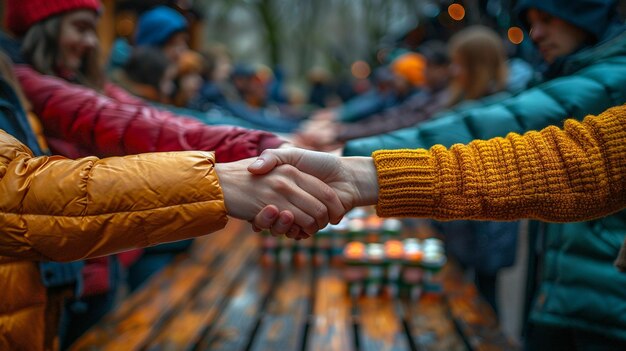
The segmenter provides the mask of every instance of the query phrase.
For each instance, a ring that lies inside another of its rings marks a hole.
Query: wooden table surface
[[[479,297],[473,284],[464,282],[461,274],[452,263],[445,266],[442,273],[444,294],[423,296],[417,301],[395,298],[369,297],[350,297],[339,268],[328,266],[275,267],[269,268],[259,264],[259,235],[251,231],[247,223],[232,220],[224,230],[196,240],[190,254],[181,257],[146,283],[142,288],[127,298],[113,311],[72,346],[72,350],[334,350],[486,350],[519,350],[501,331],[491,308]]]

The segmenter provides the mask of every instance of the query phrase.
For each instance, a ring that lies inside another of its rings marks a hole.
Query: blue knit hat
[[[135,34],[135,43],[139,46],[162,46],[176,33],[188,30],[188,24],[185,18],[178,12],[171,8],[164,6],[159,6],[144,13],[139,18]]]

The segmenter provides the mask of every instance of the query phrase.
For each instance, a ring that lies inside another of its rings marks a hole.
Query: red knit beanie
[[[5,4],[5,21],[7,28],[14,34],[20,36],[26,33],[32,25],[51,16],[79,9],[88,9],[96,11],[100,9],[101,5],[99,0],[7,0]]]

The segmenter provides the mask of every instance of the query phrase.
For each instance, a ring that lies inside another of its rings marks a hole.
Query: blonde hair
[[[22,54],[28,63],[41,73],[46,75],[59,76],[56,62],[59,50],[58,43],[61,27],[61,22],[62,16],[54,16],[34,24],[29,29],[24,37],[21,48]],[[104,72],[101,65],[99,55],[99,46],[89,51],[82,63],[80,68],[75,77],[76,83],[98,90],[102,90],[104,83]]]
[[[463,100],[477,99],[505,89],[508,77],[508,72],[504,45],[500,37],[492,30],[483,26],[471,26],[459,32],[452,37],[449,43],[450,58],[459,57],[466,74],[466,79],[462,81],[455,77],[450,85],[451,94],[449,105],[454,105]]]

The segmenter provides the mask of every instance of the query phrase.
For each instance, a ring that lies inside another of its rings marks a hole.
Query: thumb
[[[275,150],[266,150],[251,164],[247,168],[250,173],[258,175],[266,174],[276,167],[284,163],[278,155],[277,155]]]

